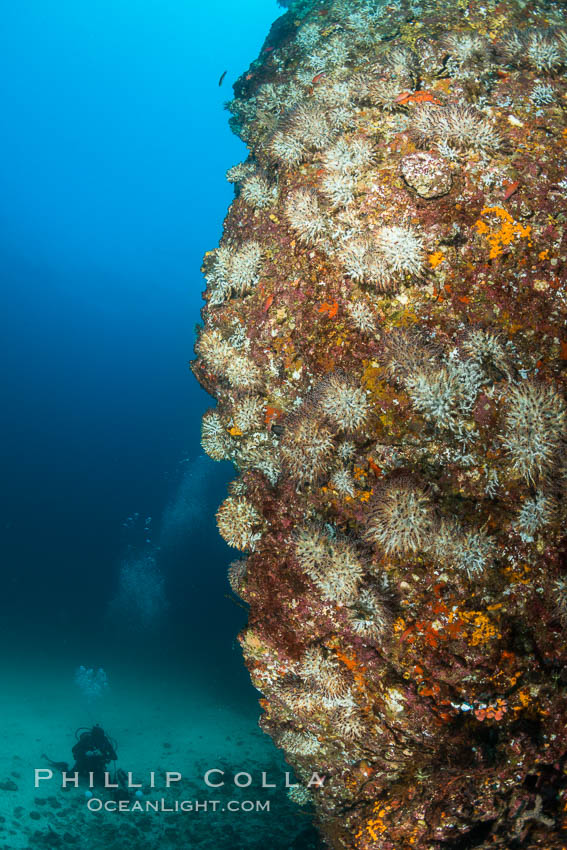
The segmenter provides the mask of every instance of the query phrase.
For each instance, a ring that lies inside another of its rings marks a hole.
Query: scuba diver
[[[71,751],[75,761],[72,772],[77,772],[80,777],[89,777],[89,773],[93,773],[93,781],[95,785],[104,784],[104,775],[109,762],[116,762],[117,756],[113,743],[105,733],[99,724],[95,724],[90,730],[82,731]],[[79,728],[76,733],[81,731]]]
[[[74,764],[70,771],[66,762],[54,762],[43,753],[43,756],[51,766],[66,772],[78,773],[80,777],[90,780],[92,775],[92,784],[105,786],[105,773],[110,762],[116,762],[117,756],[114,742],[106,734],[99,724],[95,724],[91,729],[77,729],[75,736],[77,740],[72,749]],[[122,780],[123,771],[117,771],[115,766],[114,773],[114,779]]]

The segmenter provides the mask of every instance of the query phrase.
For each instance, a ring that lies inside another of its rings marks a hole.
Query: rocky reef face
[[[248,146],[250,156],[226,175],[236,187],[220,246],[205,256],[206,295],[193,371],[218,404],[203,419],[203,448],[213,459],[232,459],[239,473],[217,515],[221,536],[244,555],[230,566],[231,587],[249,606],[249,622],[240,639],[253,683],[262,692],[262,726],[282,749],[306,786],[293,791],[298,802],[313,801],[323,837],[331,848],[564,848],[567,844],[567,646],[567,566],[562,528],[567,513],[566,406],[567,33],[564,4],[549,2],[374,2],[370,0],[297,0],[274,25],[259,58],[235,84],[231,124]],[[306,784],[314,771],[326,777],[323,786]]]

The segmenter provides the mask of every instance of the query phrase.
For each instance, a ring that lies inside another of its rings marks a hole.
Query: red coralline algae
[[[236,188],[219,247],[204,256],[205,302],[193,370],[217,404],[203,419],[203,447],[215,460],[230,459],[239,472],[217,514],[221,534],[244,556],[230,566],[231,589],[249,605],[249,623],[239,638],[252,681],[261,693],[261,726],[284,751],[304,787],[293,799],[312,802],[322,837],[332,850],[466,850],[470,848],[563,848],[567,846],[567,549],[563,530],[567,513],[566,300],[567,276],[567,33],[561,4],[550,0],[369,3],[365,0],[332,0],[323,9],[314,0],[297,0],[274,25],[262,54],[234,86],[230,124],[248,146],[249,156],[226,175]],[[307,784],[314,771],[326,777],[323,786]]]

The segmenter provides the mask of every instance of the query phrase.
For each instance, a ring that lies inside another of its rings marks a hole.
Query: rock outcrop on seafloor
[[[294,789],[298,802],[312,801],[319,829],[331,849],[560,848],[567,846],[567,557],[562,529],[567,513],[566,407],[567,167],[567,29],[562,2],[522,1],[296,0],[274,25],[259,57],[234,86],[230,124],[248,146],[249,156],[226,175],[236,188],[220,245],[205,256],[206,293],[193,371],[218,404],[203,417],[203,448],[213,459],[231,459],[239,472],[217,514],[220,534],[243,555],[229,567],[231,588],[250,608],[241,643],[253,684],[261,691],[262,725],[306,784],[313,771],[325,776],[324,785]]]

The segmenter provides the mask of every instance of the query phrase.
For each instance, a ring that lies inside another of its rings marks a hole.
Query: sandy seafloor
[[[24,848],[79,848],[83,850],[153,850],[157,848],[202,848],[206,850],[285,850],[313,850],[317,845],[308,812],[288,800],[284,787],[286,764],[269,739],[257,726],[257,715],[236,703],[230,693],[223,693],[223,682],[210,671],[167,664],[145,663],[141,657],[114,662],[108,673],[112,685],[102,699],[89,704],[73,681],[73,650],[56,654],[38,641],[35,646],[4,645],[2,652],[2,676],[0,720],[0,849],[5,850]],[[270,812],[128,813],[91,813],[86,808],[85,788],[62,791],[59,778],[34,788],[34,768],[47,766],[41,756],[44,752],[55,761],[70,761],[75,729],[98,722],[117,741],[118,765],[147,786],[151,770],[156,771],[156,789],[144,788],[144,799],[189,800],[219,800],[222,808],[230,800],[270,800]],[[217,767],[226,771],[227,789],[207,789],[202,778],[207,769]],[[236,791],[231,780],[234,772],[247,771],[255,777],[251,788]],[[163,788],[163,773],[167,770],[183,772],[184,778],[173,792]],[[267,771],[269,781],[277,783],[277,789],[261,789],[261,771]]]

